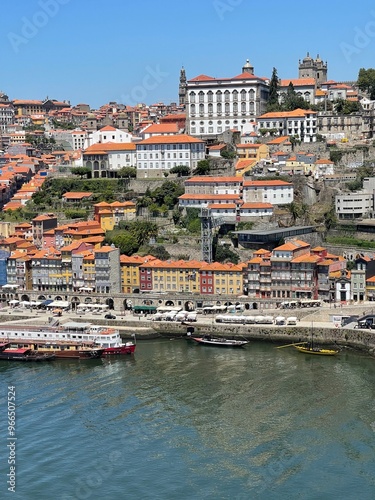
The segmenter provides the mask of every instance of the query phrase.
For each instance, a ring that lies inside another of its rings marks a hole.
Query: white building
[[[105,126],[99,130],[89,134],[84,147],[86,148],[94,144],[111,142],[114,143],[131,143],[133,139],[133,135],[129,133],[111,126]]]
[[[270,112],[258,117],[258,127],[259,131],[269,131],[276,135],[283,136],[293,136],[304,142],[316,142],[317,126],[317,113],[311,110],[298,109],[288,112]]]
[[[242,188],[242,178],[235,176],[222,177],[216,176],[195,176],[185,181],[185,194],[221,194],[225,195],[230,194],[240,195]]]
[[[230,205],[232,209],[234,205],[240,204],[240,196],[235,194],[189,194],[185,193],[179,197],[179,206],[182,208],[202,208],[212,206],[217,210],[221,204],[225,210],[229,208]]]
[[[193,169],[197,167],[199,161],[205,159],[205,142],[201,140],[185,134],[179,134],[175,135],[164,135],[154,136],[144,140],[136,144],[137,164],[137,178],[157,177],[161,177],[174,167],[182,165]]]
[[[107,143],[103,144],[99,143],[91,146],[83,152],[83,165],[92,170],[92,178],[111,178],[116,177],[118,171],[124,167],[136,167],[136,148],[135,144],[129,143]]]
[[[79,130],[75,130],[71,132],[71,143],[74,150],[83,150],[87,141],[88,137],[88,133],[85,131]]]
[[[243,194],[242,194],[244,203],[255,203],[253,202],[269,203],[273,205],[284,205],[293,202],[294,196],[293,184],[279,180],[270,180],[266,181],[258,180],[244,180],[243,183]]]
[[[241,220],[252,217],[268,216],[272,216],[274,208],[271,203],[243,203],[240,208],[239,216]]]
[[[237,130],[243,133],[253,131],[256,117],[265,112],[269,91],[269,80],[265,78],[254,76],[253,69],[248,60],[242,69],[241,74],[228,78],[215,78],[205,75],[200,75],[188,81],[186,90],[187,134],[203,136],[215,136],[231,129]]]
[[[335,196],[335,208],[338,219],[353,219],[367,217],[374,212],[374,192],[362,192],[353,192]]]
[[[0,132],[6,132],[8,126],[14,123],[14,109],[12,105],[10,104],[6,104],[0,103]]]

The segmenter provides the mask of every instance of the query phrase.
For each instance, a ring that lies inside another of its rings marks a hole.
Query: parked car
[[[105,319],[116,319],[116,316],[110,313],[109,313],[105,315]]]

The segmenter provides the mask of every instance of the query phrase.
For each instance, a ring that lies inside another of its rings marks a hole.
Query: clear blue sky
[[[308,51],[313,58],[318,54],[328,65],[328,78],[335,80],[355,80],[361,67],[375,67],[375,4],[369,0],[348,4],[339,0],[310,3],[293,0],[191,0],[187,1],[173,0],[14,0],[3,3],[0,30],[0,88],[12,99],[43,99],[47,96],[59,100],[69,99],[72,105],[84,102],[95,108],[110,101],[132,104],[139,100],[146,103],[178,101],[179,70],[184,65],[188,79],[203,73],[215,77],[229,77],[240,73],[242,66],[249,57],[256,75],[270,77],[275,66],[280,78],[298,78],[298,60],[303,59]]]

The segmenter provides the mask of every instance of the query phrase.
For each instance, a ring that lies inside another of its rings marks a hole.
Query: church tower
[[[187,83],[185,70],[183,66],[180,72],[179,94],[179,105],[181,106],[185,106],[186,102]]]
[[[321,60],[318,54],[316,59],[311,58],[308,51],[306,56],[303,61],[299,60],[299,78],[314,78],[318,87],[327,80],[327,62],[325,63]]]

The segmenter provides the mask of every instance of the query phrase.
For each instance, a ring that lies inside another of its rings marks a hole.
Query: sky
[[[375,5],[372,0],[362,0],[350,6],[341,0],[330,0],[320,3],[306,3],[299,0],[185,0],[15,0],[3,2],[0,29],[0,89],[12,99],[45,99],[69,100],[72,105],[85,103],[95,108],[112,101],[133,106],[139,102],[148,104],[178,102],[178,89],[180,69],[184,66],[188,80],[202,73],[214,77],[231,77],[239,74],[244,63],[249,59],[257,76],[270,78],[274,67],[281,79],[298,78],[298,62],[309,52],[314,59],[319,54],[322,60],[328,62],[328,79],[339,81],[356,80],[360,68],[375,68]]]

